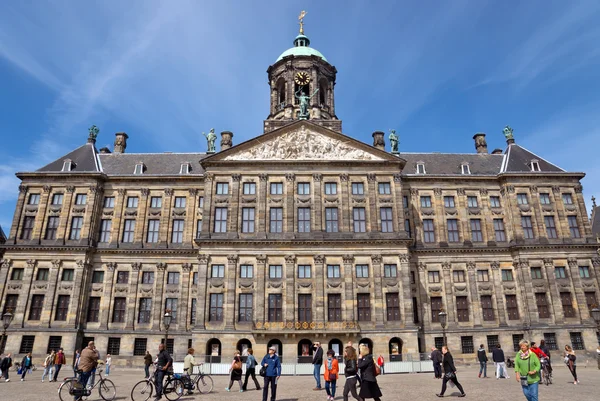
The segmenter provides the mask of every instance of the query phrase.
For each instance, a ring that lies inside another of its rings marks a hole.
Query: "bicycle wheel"
[[[61,401],[73,401],[73,397],[72,393],[73,385],[77,381],[75,379],[71,379],[63,382],[58,389],[58,394]]]
[[[106,401],[111,401],[115,399],[116,395],[116,387],[112,381],[108,379],[103,379],[99,384],[99,392],[101,397]]]
[[[207,394],[211,392],[213,388],[213,381],[210,375],[201,375],[197,380],[196,382],[196,386],[199,392],[203,394]]]
[[[171,401],[175,401],[179,399],[183,395],[184,391],[184,384],[182,380],[178,379],[170,379],[166,381],[163,390],[163,392],[166,398]]]
[[[154,391],[154,387],[153,383],[149,380],[144,380],[135,384],[131,392],[131,399],[134,401],[146,401],[150,399]]]

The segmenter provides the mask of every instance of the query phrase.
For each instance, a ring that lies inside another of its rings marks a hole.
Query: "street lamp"
[[[5,348],[7,340],[7,337],[6,332],[14,316],[11,312],[10,308],[3,316],[2,318],[3,322],[3,329],[2,342],[1,347],[0,354],[4,353]]]
[[[165,345],[165,349],[167,349],[167,345],[168,335],[169,328],[172,321],[171,309],[166,309],[163,318],[163,323],[165,327],[165,339],[164,343]]]
[[[440,323],[443,331],[443,345],[446,345],[447,347],[446,333],[445,328],[446,330],[447,324],[447,313],[443,310],[439,312],[438,317]]]

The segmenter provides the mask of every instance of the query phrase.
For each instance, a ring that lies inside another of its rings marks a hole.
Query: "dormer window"
[[[191,169],[190,167],[190,163],[189,163],[185,162],[187,163],[182,163],[181,166],[180,170],[180,174],[189,174]]]
[[[469,166],[467,163],[463,163],[462,165],[461,163],[461,171],[463,175],[467,175],[471,174]]]
[[[134,173],[135,175],[139,175],[143,174],[144,170],[144,164],[140,162],[135,165]]]
[[[63,164],[62,171],[64,172],[68,172],[72,171],[73,164],[72,160],[68,159],[66,159]]]
[[[425,164],[422,162],[418,162],[417,165],[416,173],[419,174],[425,174],[426,172],[425,168]]]
[[[537,160],[532,160],[530,164],[531,168],[531,171],[536,172],[537,172],[541,171],[539,163]]]

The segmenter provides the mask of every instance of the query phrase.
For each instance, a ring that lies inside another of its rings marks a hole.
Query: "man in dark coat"
[[[492,351],[492,359],[496,366],[496,378],[499,379],[500,377],[509,378],[507,372],[505,364],[505,356],[500,344],[498,344],[496,348]]]
[[[484,378],[487,378],[487,363],[488,359],[486,351],[483,344],[481,344],[480,347],[477,352],[477,357],[480,364],[480,369],[478,377],[479,377],[480,379],[483,372]]]
[[[314,352],[312,364],[314,365],[314,375],[316,382],[316,386],[313,390],[322,390],[321,383],[321,369],[323,362],[323,350],[319,342],[314,342]]]
[[[9,376],[9,369],[12,365],[12,360],[11,353],[8,353],[0,362],[0,369],[2,372],[3,377],[5,378],[5,382],[9,382],[10,381]]]
[[[434,371],[434,375],[436,379],[441,379],[442,377],[442,365],[441,367],[443,357],[441,351],[435,347],[433,345],[431,349],[430,359],[432,360],[433,364]]]
[[[171,357],[165,348],[165,344],[161,343],[159,346],[159,351],[157,363],[157,369],[155,374],[155,378],[156,392],[155,400],[159,400],[162,398],[163,388],[163,381],[168,369],[172,365],[173,361]]]

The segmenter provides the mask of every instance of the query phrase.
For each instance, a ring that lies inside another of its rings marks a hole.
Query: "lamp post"
[[[165,342],[164,340],[165,349],[167,349],[167,345],[168,335],[169,328],[172,321],[172,319],[171,310],[167,309],[164,314],[163,317],[163,322],[165,329]]]
[[[438,315],[439,321],[441,325],[443,333],[443,345],[447,346],[446,331],[445,332],[447,325],[447,314],[444,310],[440,311]]]
[[[9,326],[14,316],[9,309],[3,316],[2,318],[3,322],[3,331],[1,347],[0,354],[4,353],[7,340],[7,336],[6,333]]]

